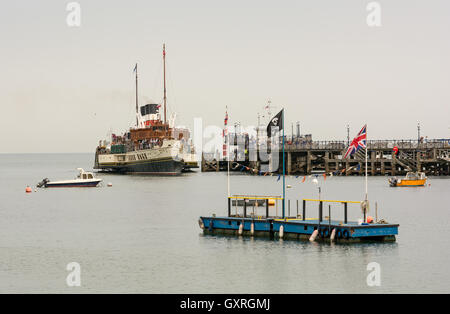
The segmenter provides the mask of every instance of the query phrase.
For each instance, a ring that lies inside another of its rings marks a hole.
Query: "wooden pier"
[[[416,140],[374,140],[368,141],[368,175],[402,175],[409,171],[422,171],[429,175],[450,175],[450,139],[435,139],[420,143]],[[301,174],[308,175],[316,172],[333,173],[337,175],[365,175],[365,153],[362,149],[349,159],[342,158],[348,145],[346,141],[298,141],[294,138],[287,138],[285,146],[285,160],[287,174]],[[233,161],[252,169],[260,170],[263,161],[259,160],[259,151],[254,149],[257,153],[248,153],[252,148],[252,144],[246,144],[245,153],[241,155],[240,161],[233,157]],[[219,160],[207,161],[208,157],[202,159],[202,171],[222,171],[227,169],[227,160]],[[282,158],[281,146],[279,150],[280,166]],[[258,160],[251,160],[250,155],[258,156]],[[399,149],[396,154],[394,148]]]

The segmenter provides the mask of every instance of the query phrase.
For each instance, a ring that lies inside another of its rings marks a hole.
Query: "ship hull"
[[[116,154],[106,153],[101,153],[97,148],[95,159],[95,164],[94,168],[105,171],[109,171],[128,174],[170,175],[176,175],[180,174],[185,166],[184,160],[178,156],[179,148],[177,141],[170,140],[166,140],[162,147],[134,151]]]
[[[147,160],[139,162],[133,163],[125,163],[97,164],[96,169],[127,174],[138,174],[161,175],[180,175],[184,167],[184,162],[172,159],[163,159],[161,160]]]
[[[45,188],[58,188],[77,187],[95,187],[103,180],[93,180],[95,181],[85,182],[50,182],[45,185]]]
[[[412,180],[404,180],[404,179],[399,182],[392,182],[391,181],[390,186],[395,187],[412,187],[425,186],[426,182],[426,179]]]
[[[184,162],[169,159],[169,160],[146,161],[138,164],[129,165],[125,168],[123,172],[131,174],[140,174],[163,175],[177,175],[181,174],[184,166]]]

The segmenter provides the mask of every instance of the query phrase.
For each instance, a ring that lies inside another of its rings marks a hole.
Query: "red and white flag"
[[[364,125],[363,127],[358,134],[353,140],[350,144],[343,158],[347,158],[355,153],[360,149],[362,148],[366,148],[367,132],[367,125]]]

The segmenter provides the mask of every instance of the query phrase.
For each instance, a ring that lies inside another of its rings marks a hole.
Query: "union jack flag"
[[[365,124],[358,134],[353,140],[350,144],[343,158],[347,158],[355,153],[360,149],[362,148],[366,148],[367,133],[366,135],[367,124],[366,126]]]

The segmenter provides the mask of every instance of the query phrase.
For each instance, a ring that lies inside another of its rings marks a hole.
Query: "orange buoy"
[[[367,223],[373,223],[373,217],[369,216],[367,218]]]
[[[25,192],[27,193],[31,193],[32,191],[31,187],[27,186]]]

